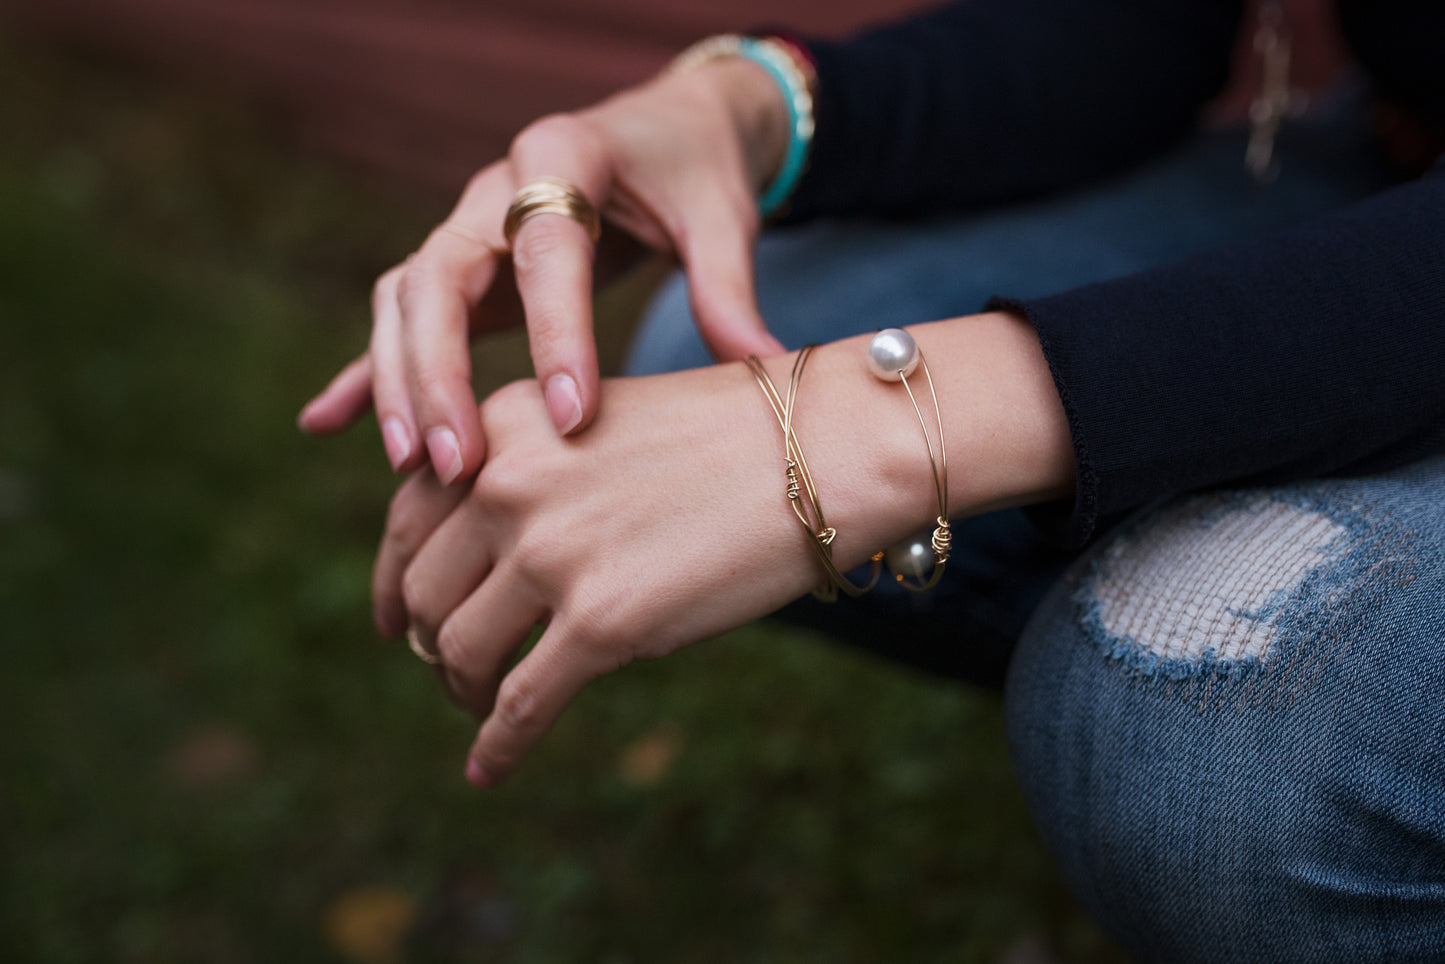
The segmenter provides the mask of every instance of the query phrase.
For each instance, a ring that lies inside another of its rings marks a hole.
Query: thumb
[[[767,357],[785,351],[783,346],[769,331],[757,308],[753,261],[756,221],[749,206],[742,217],[724,198],[706,204],[698,203],[694,210],[696,216],[684,237],[680,252],[687,275],[691,309],[702,338],[717,361],[739,360],[753,354]]]

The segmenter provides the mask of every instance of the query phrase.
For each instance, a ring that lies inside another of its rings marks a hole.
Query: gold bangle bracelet
[[[901,555],[914,562],[915,544],[911,541],[885,551],[896,581],[909,591],[920,592],[933,588],[940,580],[951,551],[951,528],[948,519],[948,470],[941,412],[930,370],[922,351],[908,332],[896,328],[879,331],[868,345],[867,362],[870,372],[885,382],[901,381],[907,393],[923,434],[930,464],[930,473],[937,500],[938,515],[929,542],[933,557],[933,567],[925,579],[921,567],[906,576],[893,561],[894,555]],[[938,438],[937,456],[920,404],[908,378],[918,367],[922,368],[932,402]]]
[[[835,602],[839,590],[853,597],[862,596],[874,587],[881,571],[883,552],[874,553],[869,577],[864,585],[855,585],[837,567],[832,558],[832,545],[837,531],[827,525],[815,483],[793,425],[793,417],[803,372],[815,345],[806,345],[795,358],[786,398],[780,396],[771,378],[757,356],[749,356],[747,363],[779,422],[785,438],[787,495],[791,507],[808,536],[808,541],[826,574],[826,581],[812,593],[823,602]]]

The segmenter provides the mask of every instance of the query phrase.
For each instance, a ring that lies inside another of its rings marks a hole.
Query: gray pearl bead
[[[888,547],[885,551],[885,561],[889,569],[893,574],[923,581],[931,572],[935,562],[935,556],[927,533],[921,533],[901,543]]]
[[[910,334],[899,328],[888,328],[874,335],[868,347],[867,362],[870,371],[877,377],[885,381],[895,382],[912,373],[917,366],[920,357],[916,342]]]

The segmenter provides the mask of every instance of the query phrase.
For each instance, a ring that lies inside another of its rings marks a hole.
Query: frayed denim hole
[[[1344,657],[1389,588],[1414,579],[1413,533],[1339,483],[1313,483],[1289,488],[1201,494],[1167,503],[1128,522],[1089,560],[1074,592],[1075,613],[1086,636],[1128,677],[1163,685],[1203,711],[1211,706],[1245,709],[1266,703],[1292,702],[1311,687],[1326,667]]]

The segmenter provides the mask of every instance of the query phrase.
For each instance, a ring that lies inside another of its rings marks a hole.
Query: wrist
[[[1072,490],[1072,444],[1061,404],[1031,325],[1012,314],[992,313],[909,327],[927,358],[936,388],[948,455],[950,514],[954,519],[995,509],[1064,497]],[[864,361],[871,334],[827,344],[813,353],[796,399],[795,430],[807,456],[830,525],[836,528],[835,557],[843,567],[862,562],[875,552],[932,526],[938,511],[927,448],[917,416],[902,385],[873,378]],[[771,358],[765,364],[781,391],[786,384],[794,355]],[[932,403],[920,378],[913,385],[926,421],[933,425]],[[767,438],[781,458],[784,441],[776,424]],[[756,405],[767,408],[759,391]]]
[[[722,104],[742,149],[749,185],[755,195],[760,194],[779,174],[789,142],[789,116],[785,97],[777,83],[764,67],[743,57],[727,57],[708,62],[682,74],[705,86]]]

